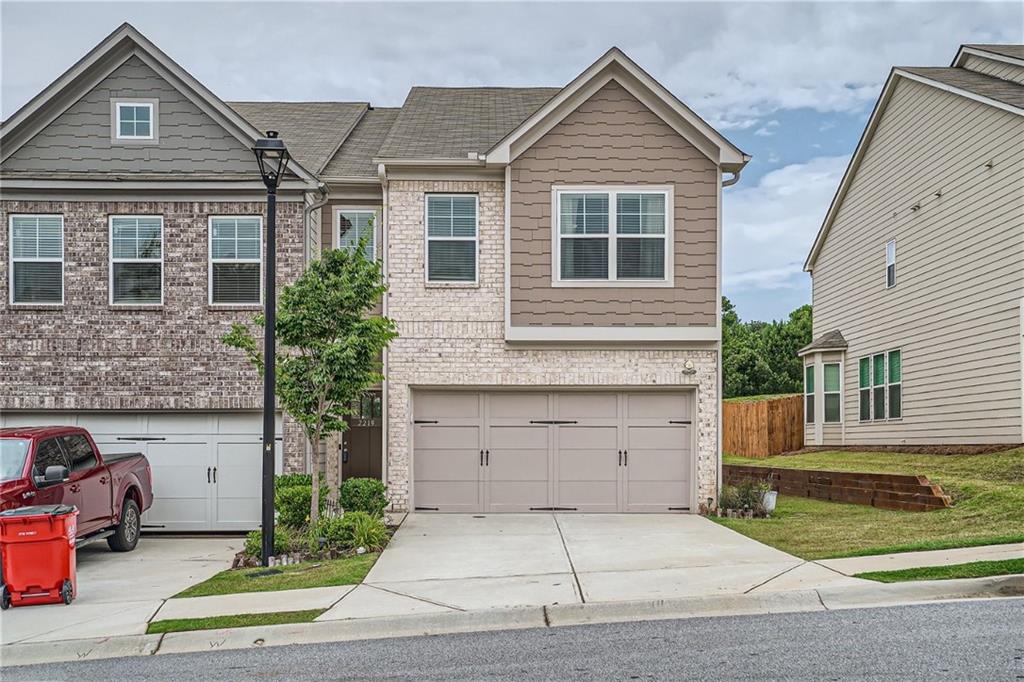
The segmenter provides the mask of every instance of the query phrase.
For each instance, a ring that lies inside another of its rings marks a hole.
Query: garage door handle
[[[413,423],[416,424],[436,424],[439,422],[436,420],[414,420]]]
[[[624,466],[628,466],[628,450],[624,450],[623,453],[623,460]]]
[[[485,465],[488,466],[489,466],[489,450],[485,450]]]
[[[618,453],[618,465],[621,466],[622,466],[622,450],[619,450]]]
[[[213,483],[216,484],[217,480],[217,467],[213,467]]]
[[[691,425],[689,424],[693,423],[689,420],[669,420],[669,424]]]
[[[480,449],[480,466],[484,466],[484,450]]]
[[[211,467],[208,467],[207,470],[207,474],[208,484],[211,483]]]

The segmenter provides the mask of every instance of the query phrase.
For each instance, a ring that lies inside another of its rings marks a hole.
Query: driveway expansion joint
[[[576,585],[581,603],[586,603],[586,598],[565,539],[564,534],[559,523],[557,514],[552,514],[553,519],[561,541],[574,580]],[[547,616],[545,609],[545,619]]]
[[[421,597],[396,591],[397,590],[388,589],[379,585],[363,583],[366,586],[384,592],[437,606],[465,613],[466,609],[441,602],[434,601]]]
[[[796,569],[808,563],[809,562],[804,561],[788,568],[751,587],[743,592],[743,594],[748,594],[753,591]]]

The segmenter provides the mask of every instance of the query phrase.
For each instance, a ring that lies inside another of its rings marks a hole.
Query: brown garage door
[[[413,467],[415,509],[457,512],[517,512],[558,510],[588,512],[651,512],[684,511],[690,508],[692,481],[693,393],[645,392],[496,392],[418,391],[414,394]]]

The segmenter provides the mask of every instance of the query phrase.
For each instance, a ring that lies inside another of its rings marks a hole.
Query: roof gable
[[[400,112],[399,108],[371,108],[366,112],[322,170],[322,177],[330,180],[353,179],[370,179],[377,180],[378,176],[377,166],[373,161]]]

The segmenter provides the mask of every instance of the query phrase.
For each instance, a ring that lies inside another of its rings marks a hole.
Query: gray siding
[[[1016,82],[1020,84],[1024,84],[1024,67],[1011,64],[1001,61],[986,58],[974,55],[968,55],[964,61],[963,68],[980,73]]]
[[[899,80],[813,269],[814,333],[839,328],[849,343],[844,370],[844,427],[846,444],[921,443],[1015,443],[1022,442],[1021,304],[1024,287],[1024,117],[911,81]],[[897,348],[903,349],[903,420],[862,424],[858,421],[857,368],[861,356]],[[897,239],[897,286],[885,289],[885,243]]]
[[[132,56],[4,162],[3,172],[56,174],[113,173],[196,175],[254,175],[255,162],[250,150],[136,56]],[[111,141],[111,98],[158,98],[159,139],[156,144],[116,144]]]
[[[511,212],[511,321],[514,326],[586,325],[599,326],[715,326],[717,319],[717,166],[614,80],[581,105],[512,163]],[[650,288],[590,287],[552,288],[551,256],[553,235],[551,209],[551,185],[584,185],[673,185],[675,205],[674,287]]]

